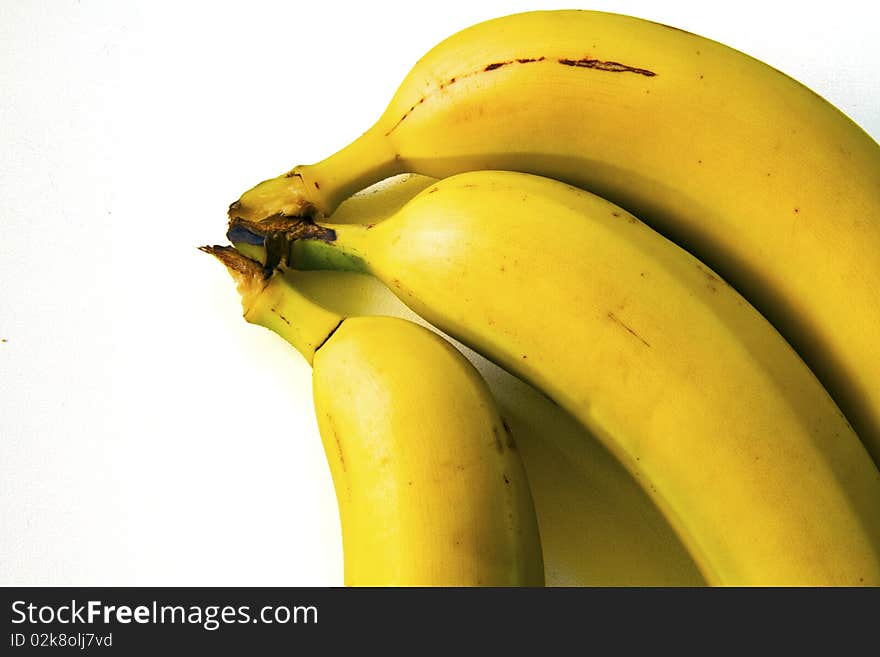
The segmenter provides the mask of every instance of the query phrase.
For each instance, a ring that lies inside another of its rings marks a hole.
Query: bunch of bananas
[[[804,86],[743,53],[693,34],[637,18],[595,11],[542,11],[505,16],[470,27],[440,43],[414,65],[378,121],[354,142],[317,164],[300,166],[247,190],[229,209],[229,246],[203,247],[223,261],[238,281],[247,320],[277,332],[312,362],[315,409],[339,504],[347,585],[880,585],[880,146],[847,117]],[[505,369],[557,404],[572,420],[536,423],[529,405],[503,408],[472,363],[441,332]],[[400,317],[379,316],[378,280],[435,332]],[[315,275],[324,276],[325,298],[315,292]]]

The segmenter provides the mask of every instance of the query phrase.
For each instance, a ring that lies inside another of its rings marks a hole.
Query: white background
[[[542,2],[344,3],[334,2],[36,2],[3,0],[0,11],[0,585],[341,585],[341,550],[335,498],[312,414],[309,370],[302,358],[270,332],[244,323],[231,278],[195,246],[224,241],[226,206],[246,188],[297,163],[317,161],[344,145],[373,123],[412,64],[432,45],[468,24],[515,11],[564,5]],[[877,139],[880,135],[880,51],[870,2],[596,2],[580,6],[629,13],[700,33],[752,54],[805,83],[842,109]]]

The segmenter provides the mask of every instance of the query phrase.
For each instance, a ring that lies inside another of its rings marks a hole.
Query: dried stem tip
[[[227,235],[231,242],[241,242],[256,245],[266,245],[266,259],[265,268],[270,271],[280,264],[286,263],[291,243],[297,240],[309,240],[334,241],[336,237],[335,230],[315,224],[312,220],[302,217],[294,217],[278,214],[258,221],[254,221],[238,217],[229,220]]]
[[[242,302],[245,307],[249,306],[249,301],[263,289],[267,282],[266,270],[261,263],[242,254],[231,246],[213,245],[215,246],[200,246],[199,250],[214,256],[224,264],[237,285],[237,289],[242,298]]]

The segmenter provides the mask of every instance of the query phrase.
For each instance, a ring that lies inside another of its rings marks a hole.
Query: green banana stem
[[[289,263],[298,270],[321,270],[352,271],[367,274],[371,273],[367,262],[354,250],[349,247],[348,241],[324,241],[307,238],[294,241],[290,247]],[[364,228],[358,226],[347,226],[345,233],[352,229],[355,233]]]
[[[307,218],[277,216],[264,221],[254,222],[239,218],[230,221],[227,236],[239,251],[262,263],[267,274],[281,264],[286,264],[302,270],[331,270],[370,273],[367,264],[357,251],[356,245],[360,236],[365,236],[371,227],[354,224],[318,224]],[[339,240],[341,234],[345,239]]]
[[[316,351],[335,331],[345,318],[321,306],[300,292],[296,284],[297,271],[291,270],[268,271],[262,263],[243,254],[230,246],[204,246],[199,249],[214,256],[223,263],[237,284],[238,291],[241,296],[244,317],[248,322],[262,326],[280,335],[301,353],[311,366]]]

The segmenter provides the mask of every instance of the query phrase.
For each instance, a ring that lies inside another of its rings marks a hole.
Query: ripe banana
[[[880,146],[831,104],[775,69],[717,42],[646,20],[594,11],[547,11],[511,15],[472,26],[438,44],[414,66],[377,122],[349,146],[313,165],[297,167],[250,190],[229,208],[230,217],[255,221],[274,215],[329,215],[347,195],[385,177],[407,171],[440,177],[475,169],[506,169],[546,175],[589,190],[622,206],[711,266],[757,307],[797,349],[842,408],[875,459],[880,464],[880,220]]]
[[[342,529],[345,583],[349,586],[543,586],[543,561],[535,512],[523,466],[511,436],[484,381],[468,360],[442,337],[417,324],[394,317],[341,317],[300,295],[289,277],[277,275],[266,282],[261,265],[227,247],[204,247],[223,261],[238,282],[246,319],[282,334],[313,364],[313,387],[316,418],[335,487]]]
[[[762,316],[712,270],[620,208],[596,196],[554,180],[513,172],[481,171],[452,176],[424,190],[387,219],[365,226],[291,220],[293,232],[308,235],[292,244],[291,263],[298,268],[346,268],[373,273],[424,319],[537,387],[578,418],[630,470],[666,516],[710,585],[880,585],[880,472],[830,397],[796,353]],[[582,455],[571,449],[565,456],[576,462]],[[242,222],[232,222],[231,237]]]
[[[632,477],[611,454],[572,417],[544,395],[462,345],[458,345],[487,382],[514,437],[528,477],[540,531],[547,586],[700,586],[705,584],[694,563],[665,518]],[[286,277],[296,275],[296,290],[340,316],[389,315],[425,323],[374,277],[353,272],[287,272]],[[428,177],[404,174],[377,184],[345,200],[333,215],[334,223],[374,223],[397,211],[405,202],[437,180]],[[255,258],[263,258],[262,247],[242,245]],[[275,328],[286,339],[291,340],[290,327],[281,324]],[[565,456],[572,451],[579,455],[573,460]]]

